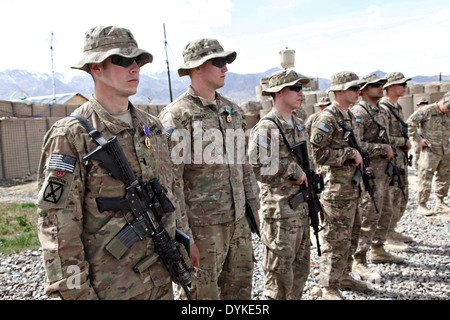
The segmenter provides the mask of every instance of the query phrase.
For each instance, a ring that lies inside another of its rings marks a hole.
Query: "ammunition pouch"
[[[301,191],[297,193],[288,200],[289,205],[291,208],[291,209],[295,210],[301,203],[305,202],[306,199],[305,198],[302,191]]]

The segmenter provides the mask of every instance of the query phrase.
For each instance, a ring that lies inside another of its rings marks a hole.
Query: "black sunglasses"
[[[111,63],[122,67],[127,68],[131,65],[132,65],[135,60],[138,66],[140,66],[141,60],[141,55],[131,58],[126,58],[119,55],[115,55],[111,56]]]
[[[407,85],[406,81],[405,83],[398,84],[398,85],[403,86],[407,86]]]
[[[360,85],[354,85],[356,86],[352,86],[347,89],[348,90],[356,92],[360,90]]]
[[[297,84],[295,85],[287,87],[292,91],[294,91],[298,93],[299,92],[303,89],[303,86],[301,84]]]
[[[211,59],[212,63],[212,65],[218,68],[222,68],[228,63],[228,59],[224,57],[217,57],[219,58],[215,58]]]
[[[380,88],[378,87],[383,86],[383,82],[375,82],[377,83],[368,84],[373,88]]]

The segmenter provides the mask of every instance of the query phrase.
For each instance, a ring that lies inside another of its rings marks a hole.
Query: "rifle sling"
[[[394,116],[400,123],[403,127],[407,128],[408,126],[399,116],[388,104],[384,103],[380,103],[380,105],[383,105],[387,107],[391,112]]]
[[[273,122],[277,127],[279,131],[282,136],[285,143],[289,151],[292,151],[292,149],[284,133],[281,128],[276,121],[272,118],[268,117],[265,117],[260,120],[269,120]]]

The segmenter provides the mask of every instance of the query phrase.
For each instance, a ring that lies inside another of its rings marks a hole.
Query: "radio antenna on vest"
[[[167,49],[167,43],[166,36],[165,23],[163,23],[164,35],[165,50],[166,58],[167,67],[168,79],[169,87],[170,99],[171,103],[173,100],[172,96],[171,81],[170,74],[169,63]]]

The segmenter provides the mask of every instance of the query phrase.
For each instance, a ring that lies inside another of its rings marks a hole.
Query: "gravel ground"
[[[417,178],[411,169],[410,178],[410,200],[405,214],[399,224],[397,230],[413,237],[414,241],[410,245],[409,251],[395,254],[405,259],[405,263],[401,265],[389,264],[368,264],[381,274],[381,280],[377,283],[372,283],[373,291],[368,293],[362,293],[350,291],[343,291],[343,296],[349,300],[448,300],[450,296],[450,254],[448,237],[450,224],[449,215],[438,214],[432,217],[421,217],[414,214],[417,206],[415,185]],[[29,251],[7,254],[0,254],[0,300],[47,300],[43,290],[43,282],[45,274],[41,263],[41,250]],[[316,250],[313,246],[311,253],[311,272],[305,287],[303,300],[321,300],[321,287],[318,277],[319,271],[319,262]],[[262,299],[263,277],[261,266],[263,247],[255,235],[253,239],[256,261],[253,282],[253,290],[252,299],[257,300]],[[20,192],[15,189],[0,187],[0,199],[10,202],[19,200],[28,202],[33,201],[36,195],[34,190],[28,191],[24,186]],[[434,206],[433,195],[427,204]],[[445,202],[450,203],[448,196]]]

